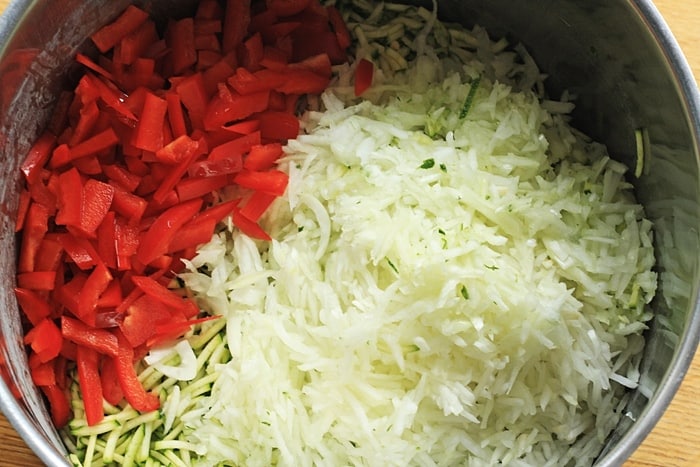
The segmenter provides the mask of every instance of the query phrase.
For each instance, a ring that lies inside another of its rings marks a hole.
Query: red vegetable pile
[[[25,336],[33,380],[47,397],[56,426],[66,425],[71,416],[68,394],[70,369],[75,365],[88,423],[93,426],[103,418],[102,400],[117,404],[124,399],[140,412],[159,408],[158,396],[143,390],[133,365],[151,346],[181,336],[194,324],[206,319],[194,303],[166,286],[181,267],[180,259],[193,257],[197,245],[209,241],[218,222],[230,214],[237,228],[256,239],[270,239],[257,222],[270,204],[286,190],[287,175],[274,168],[285,141],[298,135],[299,123],[295,112],[301,95],[321,93],[330,82],[332,65],[345,61],[350,37],[338,11],[315,0],[269,0],[252,3],[248,0],[202,0],[193,17],[168,20],[161,37],[155,22],[141,9],[130,5],[114,22],[97,31],[91,38],[100,53],[95,59],[79,54],[76,60],[86,68],[75,89],[62,94],[46,131],[37,139],[21,167],[27,185],[21,194],[17,231],[22,233],[15,294],[29,326]],[[232,184],[240,187],[240,199],[218,203],[212,193]]]

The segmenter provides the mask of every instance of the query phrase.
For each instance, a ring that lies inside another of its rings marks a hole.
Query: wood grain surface
[[[691,467],[700,466],[700,352],[696,357],[676,396],[665,414],[652,432],[633,456],[626,462],[625,467]],[[656,0],[656,5],[669,25],[685,54],[697,80],[700,76],[700,2],[693,0]],[[41,466],[42,464],[32,453],[4,416],[0,413],[0,465],[7,467],[24,467]],[[8,6],[9,0],[0,0],[0,12]]]

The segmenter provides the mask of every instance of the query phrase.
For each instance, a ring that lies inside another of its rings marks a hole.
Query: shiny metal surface
[[[548,76],[548,91],[556,98],[565,88],[578,96],[575,125],[608,146],[613,156],[634,167],[636,159],[635,129],[646,129],[650,148],[642,178],[630,179],[655,226],[660,290],[654,305],[657,316],[647,334],[648,344],[642,362],[642,383],[633,395],[624,418],[611,437],[597,464],[603,466],[620,465],[637,447],[659,419],[675,393],[689,365],[700,336],[698,293],[700,262],[700,97],[689,67],[664,22],[650,0],[531,0],[523,3],[510,0],[441,0],[439,9],[446,19],[485,26],[492,34],[523,42]],[[29,378],[22,344],[19,315],[13,294],[15,253],[14,218],[20,183],[18,165],[47,118],[58,90],[70,83],[73,74],[72,57],[77,50],[91,52],[88,34],[113,17],[130,2],[123,0],[65,0],[61,2],[14,0],[0,21],[0,195],[0,291],[0,407],[29,445],[47,465],[66,465],[65,451]],[[189,7],[193,2],[148,0],[138,3],[161,17]]]

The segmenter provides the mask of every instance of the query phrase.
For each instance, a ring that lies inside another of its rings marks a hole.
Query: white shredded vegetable
[[[437,68],[420,72],[445,79],[418,91],[408,82],[371,102],[345,103],[342,89],[323,94],[324,112],[310,113],[304,127],[308,133],[289,143],[283,168],[291,174],[288,192],[266,219],[274,241],[263,247],[234,230],[224,231],[201,249],[182,278],[199,299],[226,314],[230,362],[221,365],[210,393],[199,398],[191,416],[183,415],[187,442],[207,447],[197,464],[294,465],[590,465],[623,412],[626,389],[638,385],[638,353],[656,284],[651,228],[624,177],[626,168],[568,126],[562,114],[569,105],[541,104],[537,96],[482,77],[467,116],[459,117],[477,71],[469,65],[460,73]]]

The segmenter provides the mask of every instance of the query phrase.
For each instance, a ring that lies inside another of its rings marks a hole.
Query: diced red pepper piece
[[[224,52],[229,52],[235,50],[238,45],[241,44],[247,33],[251,18],[251,4],[250,0],[227,0],[225,8],[223,27],[222,48]]]
[[[227,172],[221,175],[191,177],[183,179],[175,187],[176,192],[180,201],[185,201],[202,197],[210,193],[214,192],[223,188],[229,184],[229,178]],[[224,161],[214,162],[216,164]]]
[[[256,131],[247,135],[242,136],[217,146],[210,151],[208,158],[209,161],[216,161],[229,160],[233,163],[231,168],[235,171],[239,163],[239,157],[242,163],[242,156],[246,153],[253,147],[261,143],[261,133]]]
[[[84,347],[89,348],[104,355],[115,357],[119,350],[119,346],[116,336],[108,330],[95,328],[77,320],[64,315],[61,319],[61,331],[64,338],[75,343],[80,347]]]
[[[126,400],[136,410],[142,412],[148,412],[156,410],[160,407],[160,401],[157,395],[148,392],[144,389],[139,380],[134,367],[134,351],[132,346],[126,338],[118,331],[116,333],[119,343],[119,351],[118,355],[114,360],[118,379]]]
[[[360,96],[371,86],[373,78],[374,68],[373,63],[363,57],[357,64],[355,72],[355,77],[354,90],[355,96]]]
[[[258,221],[276,198],[278,197],[275,195],[260,191],[255,191],[240,210],[240,214],[245,217],[254,222]]]
[[[191,75],[181,80],[174,88],[179,96],[182,103],[187,110],[190,120],[194,128],[202,128],[207,109],[208,101],[208,94],[204,82],[203,74],[199,72]]]
[[[257,171],[265,170],[273,167],[276,162],[283,154],[283,149],[281,143],[269,143],[269,144],[253,146],[250,150],[243,163],[243,167],[248,170]]]
[[[109,128],[83,141],[71,148],[67,148],[67,145],[60,145],[53,151],[49,166],[54,169],[59,168],[77,159],[93,155],[117,145],[120,140],[112,128]]]
[[[146,294],[154,298],[168,307],[174,310],[182,310],[187,309],[186,300],[176,294],[171,290],[161,284],[149,276],[140,276],[134,275],[131,279],[134,284]]]
[[[93,426],[100,422],[104,417],[102,386],[99,371],[99,355],[94,349],[81,346],[77,346],[77,360],[78,380],[85,413],[86,420],[89,426]]]
[[[185,202],[168,209],[158,216],[142,237],[137,252],[137,257],[141,263],[148,264],[160,256],[166,253],[173,237],[177,234],[177,230],[189,221],[200,209],[203,201],[199,199]]]
[[[163,147],[163,125],[168,107],[166,100],[161,98],[150,92],[145,95],[143,107],[137,126],[133,145],[146,151],[155,152],[159,150]]]
[[[114,195],[115,188],[110,185],[92,178],[90,178],[85,183],[82,189],[81,204],[81,217],[79,226],[82,232],[92,237],[105,217],[111,206]]]
[[[278,111],[266,111],[256,115],[257,118],[260,122],[260,132],[263,139],[282,141],[295,138],[299,135],[300,124],[295,115],[288,112]]]
[[[187,135],[188,132],[181,101],[179,95],[175,92],[169,92],[165,94],[165,99],[167,103],[167,115],[171,130],[175,138]]]
[[[172,68],[172,73],[177,75],[182,73],[187,69],[196,63],[197,57],[196,50],[194,44],[194,21],[192,17],[186,17],[179,20],[171,20],[166,31],[166,42],[170,48]]]
[[[143,198],[128,192],[120,189],[115,189],[112,204],[112,210],[126,218],[131,222],[139,222],[146,210],[149,203]]]
[[[116,366],[114,358],[103,359],[100,373],[103,396],[106,401],[112,405],[117,405],[123,400],[124,394],[119,383],[119,380]]]
[[[17,276],[17,284],[19,287],[34,290],[40,290],[49,291],[54,289],[56,278],[56,271],[33,271],[29,272],[19,273]]]
[[[129,5],[115,21],[109,24],[104,26],[92,35],[91,39],[103,54],[113,47],[122,39],[135,30],[144,22],[148,19],[148,13],[133,5]]]
[[[139,58],[144,57],[147,52],[149,47],[154,43],[158,41],[158,35],[155,24],[151,19],[145,21],[137,28],[132,32],[123,38],[119,43],[118,55],[115,50],[115,60],[122,64],[129,65],[133,63]]]
[[[55,359],[48,362],[42,362],[38,359],[36,354],[31,354],[30,357],[29,363],[32,380],[37,386],[47,386],[56,385],[56,376],[54,366]]]
[[[20,308],[28,319],[31,324],[35,326],[44,319],[48,317],[52,311],[48,301],[39,294],[31,290],[17,287],[14,290]]]
[[[242,215],[238,209],[235,209],[232,214],[232,219],[235,226],[239,228],[241,232],[253,238],[266,241],[270,241],[271,237],[255,222]]]
[[[299,13],[308,7],[310,0],[266,0],[267,7],[270,11],[274,12],[276,16],[291,16]]]
[[[71,260],[82,270],[88,270],[93,268],[101,260],[97,251],[90,242],[84,237],[76,236],[69,233],[61,233],[57,235],[58,241]]]
[[[48,132],[44,132],[36,141],[32,146],[26,157],[20,167],[20,169],[24,175],[27,183],[31,185],[37,181],[42,170],[51,156],[52,151],[56,144],[56,136]]]
[[[80,292],[78,307],[78,317],[87,324],[95,326],[95,311],[99,297],[106,290],[113,278],[111,274],[104,264],[100,263],[91,271]]]
[[[51,385],[49,386],[42,386],[40,388],[48,400],[52,419],[57,428],[62,428],[67,424],[71,416],[71,411],[69,399],[65,391],[56,385]]]
[[[288,175],[284,172],[278,170],[260,171],[255,171],[243,170],[234,177],[234,182],[242,187],[271,194],[277,196],[282,196],[286,189],[288,182]]]
[[[38,324],[28,331],[24,338],[24,342],[29,345],[36,354],[41,362],[47,362],[58,356],[61,351],[63,339],[59,328],[50,318],[44,318]]]
[[[22,243],[20,247],[20,251],[17,268],[19,273],[34,271],[38,252],[42,241],[48,230],[49,215],[49,211],[44,205],[34,202],[29,205],[22,233]]]
[[[264,111],[268,107],[269,99],[269,92],[263,91],[264,92],[253,93],[248,95],[232,94],[230,99],[226,99],[216,96],[211,100],[207,108],[203,121],[205,130],[215,130],[229,123],[244,119],[256,113]]]
[[[189,167],[195,159],[207,152],[207,146],[204,138],[194,141],[187,136],[184,136],[177,139],[166,147],[173,153],[166,156],[161,154],[158,158],[165,158],[180,159],[179,163],[171,170],[155,191],[152,198],[159,203],[163,203],[166,198],[168,193],[172,191],[176,185],[187,171]]]
[[[338,9],[332,5],[326,7],[330,24],[336,36],[339,45],[341,49],[346,50],[351,44],[351,36],[347,26]]]

